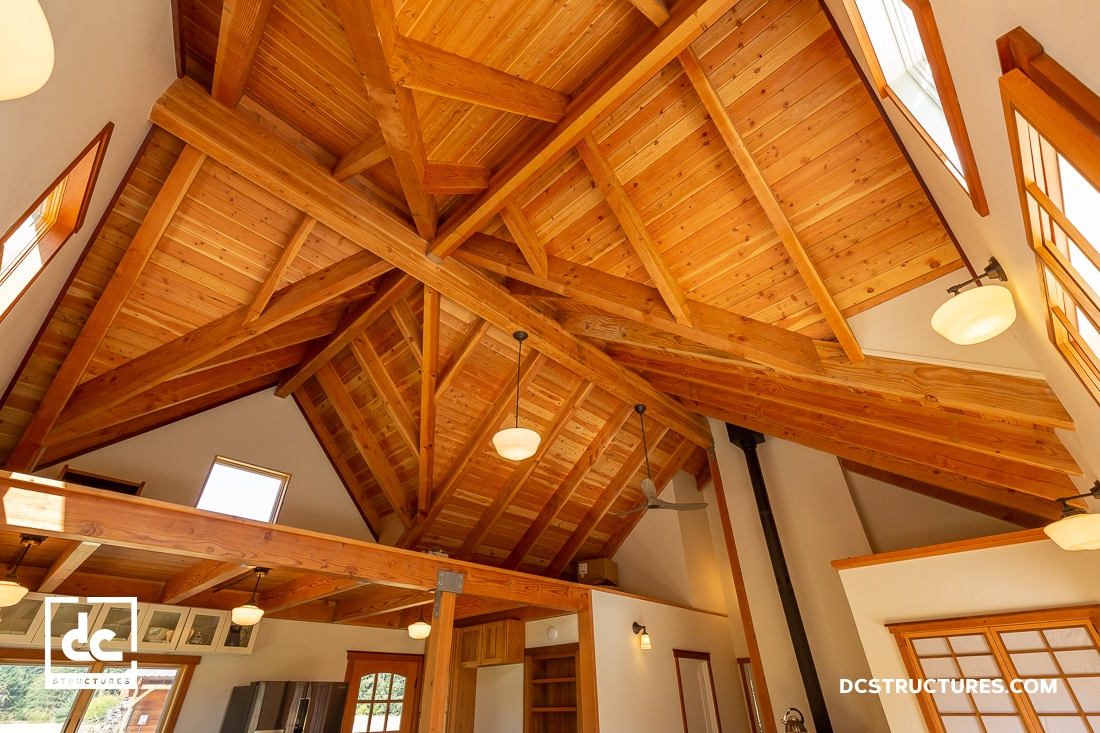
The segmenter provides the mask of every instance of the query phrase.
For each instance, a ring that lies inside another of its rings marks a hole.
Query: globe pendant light
[[[931,325],[935,331],[954,343],[961,345],[970,345],[988,340],[1008,329],[1017,317],[1011,293],[1007,288],[997,285],[986,285],[960,293],[961,288],[984,278],[992,280],[1008,281],[1004,271],[995,258],[991,258],[989,263],[982,274],[970,280],[947,289],[954,296],[942,305],[931,318]]]
[[[231,616],[232,623],[241,626],[252,626],[258,623],[264,615],[264,610],[258,606],[256,596],[260,579],[266,575],[268,571],[266,568],[255,568],[254,572],[256,579],[256,583],[250,599],[246,604],[232,609]]]
[[[1062,506],[1062,517],[1057,521],[1044,527],[1044,532],[1061,548],[1069,551],[1092,550],[1100,549],[1100,514],[1092,514],[1068,505],[1069,501],[1088,497],[1100,499],[1100,481],[1097,481],[1088,493],[1056,499]]]
[[[54,45],[49,25],[38,0],[0,0],[0,101],[16,99],[32,94],[43,86],[51,75],[54,64]]]
[[[427,638],[431,632],[431,625],[424,621],[423,616],[423,606],[421,606],[419,619],[411,624],[407,629],[409,636],[413,639],[419,640]]]
[[[540,435],[533,430],[519,427],[519,407],[522,343],[529,335],[523,331],[516,331],[513,336],[519,344],[517,360],[516,399],[516,423],[515,427],[503,429],[494,435],[493,443],[499,455],[507,460],[518,461],[526,459],[534,455],[538,448],[541,441]]]
[[[30,548],[41,544],[45,538],[40,536],[21,534],[20,539],[23,550],[11,566],[8,574],[0,582],[0,607],[9,607],[18,603],[28,594],[28,589],[19,583],[16,574],[17,569],[26,556]]]

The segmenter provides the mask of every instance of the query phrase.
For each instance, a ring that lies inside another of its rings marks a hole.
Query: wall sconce
[[[24,534],[20,534],[20,543],[23,548],[16,560],[11,564],[9,572],[0,582],[0,607],[9,607],[18,603],[28,594],[28,589],[20,584],[16,575],[16,571],[31,548],[40,545],[46,537]]]
[[[55,49],[49,24],[38,0],[3,0],[0,4],[0,101],[16,99],[32,94],[44,85],[52,73],[55,57]]]
[[[780,722],[784,723],[785,727],[785,733],[807,733],[803,714],[796,708],[788,708]]]
[[[633,621],[632,628],[634,635],[639,635],[639,644],[641,649],[648,650],[652,648],[651,639],[647,631],[645,626],[641,625]]]
[[[960,293],[961,288],[985,278],[992,280],[1007,281],[1005,271],[992,256],[983,273],[972,279],[946,289],[954,296],[938,308],[931,320],[932,329],[954,343],[961,345],[970,345],[988,340],[1008,329],[1017,317],[1011,293],[1008,289],[998,285],[985,285]]]
[[[1090,497],[1100,499],[1100,481],[1096,481],[1088,493],[1056,499],[1062,505],[1062,515],[1060,519],[1044,528],[1044,532],[1062,549],[1071,551],[1100,549],[1100,514],[1091,514],[1084,510],[1069,506],[1068,502],[1075,499]]]
[[[231,620],[233,624],[241,626],[254,626],[260,621],[264,614],[264,610],[257,605],[257,600],[256,596],[260,579],[265,576],[270,571],[265,568],[255,568],[253,571],[256,581],[251,597],[246,604],[233,608],[231,612]]]

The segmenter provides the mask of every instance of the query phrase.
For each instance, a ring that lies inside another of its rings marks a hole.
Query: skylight
[[[219,456],[215,460],[199,498],[196,508],[243,518],[266,522],[273,522],[278,512],[290,475],[269,469],[262,468]]]

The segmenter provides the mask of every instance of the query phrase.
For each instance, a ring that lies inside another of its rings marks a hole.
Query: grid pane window
[[[406,690],[407,679],[400,674],[382,673],[363,675],[360,679],[352,733],[369,733],[400,730]]]
[[[98,689],[94,692],[77,729],[77,733],[129,733],[133,731],[157,731],[179,673],[177,669],[147,669],[139,667],[137,675],[137,689]],[[123,673],[124,669],[106,669],[107,672]]]

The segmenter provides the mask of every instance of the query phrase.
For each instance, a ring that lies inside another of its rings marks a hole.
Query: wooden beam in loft
[[[416,317],[408,301],[403,298],[394,302],[390,312],[406,344],[409,348],[419,367],[423,367],[424,359],[424,330],[420,322]]]
[[[307,574],[284,583],[261,593],[258,605],[267,613],[276,613],[285,609],[323,599],[362,586],[364,582],[357,579],[318,574]]]
[[[306,316],[295,319],[255,337],[228,350],[217,354],[197,367],[196,371],[209,369],[251,359],[257,356],[295,345],[307,343],[332,333],[336,328],[344,310],[343,304],[333,303],[332,305],[321,308]]]
[[[403,526],[409,527],[411,523],[411,513],[408,507],[405,491],[387,456],[380,446],[373,427],[369,424],[348,390],[331,364],[327,363],[317,371],[315,376],[331,403],[334,410],[375,477],[381,489]]]
[[[379,130],[361,142],[337,161],[332,170],[333,176],[339,180],[344,181],[388,159],[390,155],[383,133]]]
[[[368,3],[357,0],[336,0],[336,10],[347,34],[357,64],[403,190],[418,232],[426,239],[431,239],[437,231],[438,213],[435,197],[424,191],[426,156],[412,90],[394,85],[387,66],[387,59],[392,57],[398,37],[392,4],[389,0],[374,0]]]
[[[228,583],[244,574],[252,571],[252,566],[231,561],[203,560],[172,577],[165,585],[161,603],[175,604],[216,586]]]
[[[299,366],[284,376],[276,392],[276,396],[285,398],[297,389],[322,366],[328,363],[366,328],[416,285],[417,281],[407,274],[398,271],[389,273],[379,286],[377,291],[360,305],[351,309],[334,332],[321,343],[316,344]]]
[[[176,80],[150,111],[151,120],[173,134],[194,143],[259,186],[317,218],[329,228],[371,250],[476,315],[509,333],[522,328],[530,334],[531,345],[580,377],[598,383],[623,402],[646,404],[654,418],[704,448],[713,442],[707,423],[590,345],[566,333],[555,321],[521,304],[490,278],[453,258],[439,264],[424,256],[422,241],[415,237],[404,222],[375,205],[368,197],[338,181],[286,141],[267,135],[259,124],[216,103],[194,82],[184,79]]]
[[[389,68],[392,79],[397,86],[416,90],[551,122],[557,122],[564,116],[570,100],[569,96],[538,84],[404,36],[397,36],[393,55],[389,57]]]
[[[663,0],[630,0],[631,4],[635,6],[638,10],[656,26],[660,27],[670,20],[670,16],[668,9]]]
[[[422,340],[420,428],[418,437],[419,459],[419,472],[417,496],[417,506],[418,522],[423,521],[431,508],[433,491],[436,426],[436,408],[440,331],[440,308],[441,304],[439,292],[433,288],[424,286],[423,315],[424,320]]]
[[[211,93],[214,99],[231,108],[237,105],[244,93],[246,84],[267,23],[269,13],[274,0],[226,0],[223,4]]]
[[[416,523],[403,534],[396,544],[403,548],[413,548],[436,519],[465,476],[465,469],[473,458],[486,450],[491,437],[500,429],[501,423],[514,404],[515,390],[513,383],[509,380],[504,385],[493,403],[482,417],[476,429],[465,443],[462,452],[454,459],[438,489],[433,492],[427,513],[418,517]],[[521,393],[527,389],[547,360],[544,354],[530,351],[520,368],[518,387]]]
[[[689,46],[678,57],[687,75],[753,192],[822,313],[851,361],[858,362],[865,357],[850,327],[785,213],[774,192],[737,129],[718,93],[711,83],[693,50]]]
[[[432,603],[433,595],[422,590],[413,590],[383,586],[375,586],[366,593],[339,600],[334,613],[334,621],[338,623],[346,623]]]
[[[97,543],[136,550],[220,561],[230,560],[255,567],[279,568],[309,573],[326,573],[421,591],[435,590],[440,569],[464,574],[464,593],[487,599],[573,611],[588,609],[588,589],[572,583],[520,574],[476,564],[460,562],[341,537],[331,537],[289,527],[250,521],[184,506],[114,494],[32,476],[0,471],[0,531],[25,532],[84,542],[89,527],[95,527]]]
[[[291,236],[273,267],[269,272],[249,307],[245,320],[246,324],[250,323],[260,316],[275,292],[279,284],[310,235],[316,223],[316,219],[308,215],[304,215],[296,230]]]
[[[486,167],[478,165],[428,160],[426,164],[423,185],[425,192],[438,195],[469,194],[479,193],[488,187],[491,171]]]
[[[537,275],[544,278],[548,276],[547,252],[536,231],[519,205],[514,199],[509,199],[500,213],[501,217],[525,258],[530,269]]]
[[[691,327],[691,313],[685,294],[669,268],[655,242],[649,234],[644,222],[629,197],[611,165],[600,151],[594,138],[587,134],[578,145],[577,150],[646,270],[668,308],[677,322],[684,326]]]
[[[384,409],[408,448],[415,455],[419,455],[419,429],[415,417],[402,397],[393,379],[365,334],[361,334],[351,343],[351,349],[360,367],[366,375],[372,388],[382,401]]]
[[[496,174],[488,190],[448,219],[431,245],[431,253],[445,259],[456,251],[469,236],[483,227],[511,198],[529,185],[551,164],[580,141],[598,122],[639,88],[701,34],[703,30],[737,4],[737,0],[680,0],[672,9],[669,21],[658,28],[654,28],[574,100],[566,114],[548,134],[537,140]]]
[[[534,455],[518,463],[511,474],[473,528],[468,532],[465,541],[454,555],[458,559],[467,560],[476,552],[511,505],[519,491],[530,477],[559,435],[577,414],[584,402],[594,389],[596,385],[582,380],[565,396],[550,425],[541,437],[540,445]]]
[[[37,588],[38,593],[52,593],[100,547],[99,543],[91,542],[78,542],[72,541],[51,565]]]
[[[186,144],[107,285],[80,332],[6,464],[9,469],[31,472],[36,468],[46,439],[76,389],[114,319],[118,314],[207,157],[202,151]]]
[[[150,387],[187,372],[209,360],[308,312],[389,271],[393,267],[372,253],[364,251],[351,256],[281,289],[261,316],[246,327],[243,323],[249,308],[243,307],[96,377],[83,383],[74,391],[59,420],[59,429],[64,430],[67,421],[87,419],[141,393]]]
[[[491,327],[490,323],[483,318],[478,317],[468,330],[461,343],[452,353],[451,358],[447,365],[441,369],[436,388],[437,399],[445,394],[476,350],[481,340]]]
[[[641,323],[650,324],[664,331],[670,343],[686,339],[712,347],[725,355],[800,374],[821,371],[820,360],[813,339],[784,329],[737,315],[696,301],[689,301],[692,317],[692,326],[679,323],[663,303],[659,290],[554,257],[548,257],[549,278],[540,278],[531,271],[523,257],[512,243],[477,233],[456,254],[455,259],[525,282],[548,291]]]
[[[553,523],[561,509],[567,504],[588,473],[602,457],[621,429],[634,413],[633,406],[620,404],[609,417],[577,460],[555,492],[546,503],[501,566],[510,569],[516,569],[521,564],[549,526]]]

